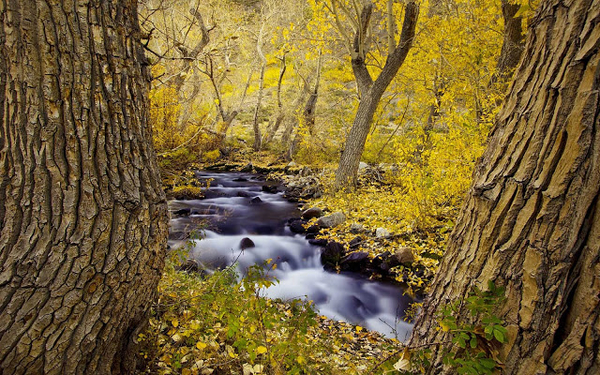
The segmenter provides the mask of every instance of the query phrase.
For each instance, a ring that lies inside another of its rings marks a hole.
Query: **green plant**
[[[492,374],[493,370],[500,367],[496,354],[498,347],[507,341],[507,331],[503,324],[503,321],[493,314],[494,308],[505,299],[504,295],[505,291],[504,287],[497,287],[493,281],[488,281],[488,290],[483,291],[476,287],[472,289],[464,303],[455,302],[441,309],[440,318],[440,325],[441,329],[450,333],[453,345],[443,357],[444,364],[454,367],[459,374]],[[460,319],[463,306],[473,319]],[[475,323],[468,323],[474,319]]]
[[[504,301],[505,288],[496,286],[493,281],[488,281],[488,290],[484,291],[474,286],[465,300],[458,300],[446,305],[442,306],[438,315],[439,329],[450,334],[450,341],[441,343],[434,343],[418,348],[403,347],[397,351],[391,359],[381,363],[380,367],[386,372],[399,372],[405,374],[425,373],[431,366],[432,346],[443,345],[443,364],[451,367],[459,374],[479,375],[484,374],[492,374],[495,369],[499,369],[502,365],[497,356],[498,348],[507,341],[507,331],[502,320],[493,314],[495,308]]]

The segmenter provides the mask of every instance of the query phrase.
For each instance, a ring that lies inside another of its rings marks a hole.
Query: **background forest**
[[[327,192],[314,203],[331,211],[342,211],[350,219],[328,234],[347,244],[350,224],[359,223],[372,231],[382,226],[391,233],[421,233],[408,239],[420,251],[416,262],[426,268],[427,280],[434,273],[463,196],[469,184],[474,163],[480,155],[524,43],[525,16],[529,15],[529,5],[484,1],[435,1],[421,3],[413,43],[406,59],[383,94],[370,125],[362,157],[359,190],[346,193],[337,190],[332,176],[349,137],[349,132],[363,96],[352,69],[360,32],[365,32],[361,44],[368,73],[375,78],[381,75],[389,53],[400,40],[399,31],[405,10],[405,3],[391,0],[375,1],[369,25],[360,30],[362,2],[337,0],[241,1],[231,0],[205,1],[154,0],[141,2],[141,26],[145,30],[154,79],[151,94],[151,116],[155,142],[166,185],[176,185],[181,171],[194,162],[216,163],[220,158],[243,164],[248,162],[287,166],[310,166]],[[407,269],[399,279],[423,290],[424,284],[421,276]],[[405,244],[407,239],[395,238],[383,245],[391,249]],[[380,242],[372,245],[373,251],[382,249]]]
[[[334,174],[351,133],[361,101],[369,94],[357,65],[362,64],[368,72],[367,84],[383,76],[394,49],[402,46],[408,6],[402,1],[376,0],[366,16],[366,2],[355,0],[215,0],[209,1],[153,0],[140,2],[140,20],[153,70],[150,113],[154,139],[165,184],[185,192],[198,188],[181,176],[183,170],[225,162],[242,167],[262,165],[267,171],[310,171],[322,191],[307,204],[343,212],[348,219],[340,225],[323,231],[321,235],[349,247],[357,224],[369,231],[384,230],[375,237],[363,237],[360,248],[373,258],[387,250],[393,254],[399,247],[409,246],[414,251],[412,264],[394,267],[395,280],[408,286],[408,294],[427,293],[470,181],[475,161],[483,154],[487,137],[523,48],[525,23],[531,5],[494,1],[433,0],[421,2],[411,47],[376,105],[358,168],[358,181],[347,189],[338,189]],[[249,285],[238,289],[227,283],[228,275],[217,275],[205,283],[175,272],[168,272],[161,286],[161,303],[176,307],[150,323],[155,333],[144,340],[164,343],[147,352],[162,369],[199,371],[204,365],[180,362],[197,351],[204,352],[204,358],[229,354],[233,368],[244,363],[244,373],[263,372],[261,356],[268,351],[271,371],[296,370],[331,373],[361,373],[374,366],[374,358],[384,355],[391,359],[383,368],[401,364],[394,345],[342,326],[331,341],[308,310],[293,318],[286,307],[257,299]],[[347,351],[349,344],[356,339],[378,342],[376,351]],[[265,319],[278,322],[262,340],[255,340],[251,327],[263,326]],[[468,362],[483,373],[491,371],[497,364],[484,358]],[[179,334],[198,344],[191,348],[168,344]],[[182,307],[179,301],[200,296],[210,302]],[[223,352],[218,343],[223,334],[237,340]],[[503,327],[492,325],[500,339],[504,337]],[[265,279],[245,281],[261,287]],[[189,316],[205,316],[205,321],[185,319]],[[215,333],[199,337],[198,331]],[[291,329],[291,337],[281,333]],[[325,361],[318,358],[326,351]]]

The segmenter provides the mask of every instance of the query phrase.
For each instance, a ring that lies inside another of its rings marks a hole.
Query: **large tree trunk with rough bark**
[[[150,79],[140,37],[136,1],[104,0],[50,2],[41,0],[9,0],[0,4],[0,104],[0,374],[90,374],[131,373],[135,365],[135,341],[153,301],[163,266],[167,225],[167,210],[151,143],[147,98]]]
[[[509,341],[501,346],[500,358],[504,363],[503,374],[600,374],[600,206],[598,202],[600,192],[600,0],[579,0],[567,1],[550,0],[543,3],[532,23],[522,61],[517,71],[505,104],[490,137],[488,148],[477,167],[472,185],[432,288],[432,292],[414,329],[410,346],[445,342],[447,333],[437,329],[436,313],[450,300],[463,299],[473,285],[483,287],[489,279],[506,287],[506,301],[495,308],[495,314],[506,321]],[[428,373],[441,374],[440,363],[443,345],[432,347],[434,367]]]

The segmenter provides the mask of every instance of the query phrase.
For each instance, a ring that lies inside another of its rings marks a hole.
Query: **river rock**
[[[331,241],[327,243],[327,244],[321,253],[321,263],[324,265],[325,269],[333,269],[337,267],[344,254],[345,250],[343,245],[339,243]]]
[[[357,234],[362,233],[366,231],[363,225],[361,224],[356,223],[352,223],[349,228],[349,231],[354,234]]]
[[[398,263],[395,265],[404,264],[411,264],[415,261],[415,257],[413,251],[410,247],[400,247],[394,254],[392,258],[390,259],[393,259],[394,263]]]
[[[276,194],[278,191],[278,187],[275,185],[263,185],[261,189],[263,190],[261,191],[271,194]]]
[[[321,246],[322,247],[326,246],[328,241],[325,239],[309,239],[309,244],[317,246]]]
[[[345,215],[341,212],[336,212],[329,215],[321,217],[317,220],[317,225],[318,225],[322,228],[332,228],[337,226],[343,223],[346,219]]]
[[[386,252],[377,255],[372,261],[372,265],[384,273],[388,272],[390,268],[389,263],[386,261],[390,258],[391,254],[389,251],[384,251]]]
[[[301,215],[303,219],[308,220],[312,219],[313,218],[318,218],[322,216],[323,212],[320,208],[316,207],[312,207],[304,211]]]
[[[360,251],[359,252],[355,252],[348,255],[342,259],[340,263],[342,270],[353,271],[361,271],[365,270],[369,262],[368,252]]]
[[[255,247],[255,243],[249,238],[248,237],[244,237],[240,242],[240,244],[239,246],[241,250],[244,250],[249,248],[253,248]]]
[[[239,197],[243,197],[248,198],[252,196],[249,192],[243,191],[238,191],[236,195]]]
[[[261,198],[259,197],[255,197],[250,200],[250,204],[253,205],[261,204],[263,202]]]
[[[380,228],[382,227],[378,228],[377,227],[375,234],[377,238],[387,237],[391,235],[390,231],[385,228]]]
[[[294,220],[289,222],[289,226],[291,231],[294,233],[305,233],[306,231],[306,229],[304,227],[305,221],[301,219],[296,219]]]
[[[231,181],[236,182],[247,182],[248,180],[247,178],[241,177],[237,177],[239,178],[235,178]]]

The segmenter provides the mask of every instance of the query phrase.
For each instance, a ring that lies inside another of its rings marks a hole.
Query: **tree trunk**
[[[516,15],[521,5],[517,3],[513,3],[508,0],[502,0],[502,10],[504,22],[503,43],[500,56],[498,60],[497,69],[497,73],[506,80],[510,80],[509,74],[513,72],[520,60],[523,50],[525,42],[525,38],[523,32],[523,21],[522,17]]]
[[[476,170],[473,183],[449,243],[448,249],[432,287],[432,292],[414,329],[410,342],[410,346],[445,342],[447,333],[437,330],[436,314],[442,306],[452,300],[463,300],[472,285],[484,286],[489,279],[506,287],[507,300],[496,308],[495,314],[507,322],[508,342],[501,347],[500,358],[504,363],[503,374],[600,374],[600,207],[598,201],[600,191],[600,0],[575,0],[567,3],[550,0],[542,4],[530,30],[522,62],[517,71],[506,102],[498,117],[489,140],[489,145]],[[431,373],[440,374],[442,346],[433,346]]]
[[[253,128],[254,138],[253,149],[258,152],[261,148],[261,139],[260,122],[260,117],[262,102],[264,86],[264,78],[266,67],[266,62],[263,62],[260,72],[259,85],[257,102],[254,115],[253,122]]]
[[[367,31],[373,9],[373,5],[369,0],[364,7],[357,22],[359,26],[355,35],[351,62],[360,97],[359,107],[346,141],[336,173],[335,185],[336,189],[352,187],[356,184],[358,168],[375,111],[383,94],[404,62],[412,45],[419,11],[417,3],[411,1],[406,4],[404,19],[400,40],[397,46],[391,45],[385,65],[374,82],[368,70],[366,60],[367,52]]]
[[[167,208],[151,143],[151,130],[148,121],[148,93],[150,78],[140,38],[136,1],[101,0],[49,2],[41,0],[11,0],[0,6],[2,25],[0,29],[0,194],[0,374],[92,374],[131,373],[135,366],[135,341],[154,299],[164,262],[167,228]]]

